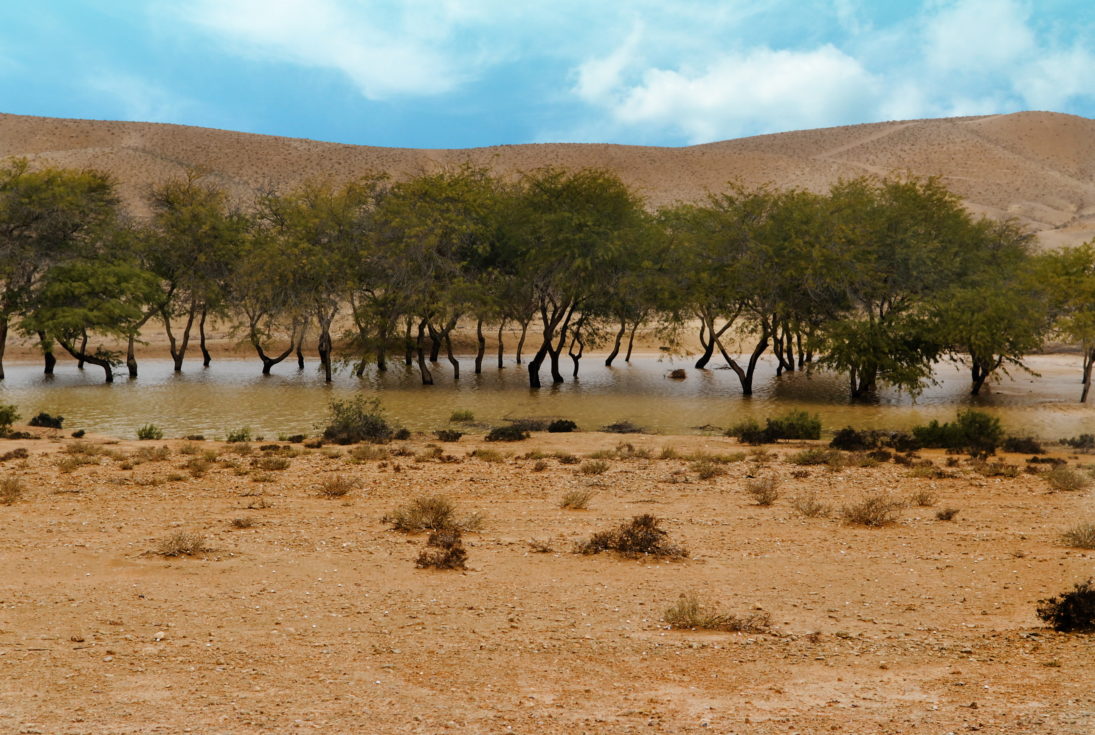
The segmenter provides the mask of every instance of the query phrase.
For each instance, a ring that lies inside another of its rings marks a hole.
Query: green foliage
[[[252,438],[252,433],[250,427],[241,427],[227,432],[225,441],[228,443],[243,443],[250,442]]]
[[[530,434],[517,425],[507,425],[492,428],[485,437],[485,441],[495,442],[502,441],[509,442],[525,440],[529,438]]]
[[[340,444],[349,444],[361,442],[386,443],[393,437],[393,429],[384,416],[379,401],[359,395],[346,400],[335,400],[331,402],[329,408],[331,416],[322,433],[323,439]]]
[[[29,420],[28,425],[35,427],[39,427],[61,429],[63,424],[64,416],[53,416],[46,412],[40,412]]]
[[[569,433],[577,430],[577,424],[573,421],[566,419],[558,419],[552,421],[547,427],[547,431],[550,433]]]
[[[136,435],[138,440],[158,440],[163,438],[163,431],[157,426],[153,424],[147,424],[137,428]]]
[[[1004,437],[1003,429],[998,418],[977,410],[967,410],[958,413],[956,421],[940,424],[937,420],[933,420],[926,426],[913,427],[912,433],[919,445],[928,448],[940,448],[955,451],[964,451],[974,455],[982,455],[993,454],[1003,441]]]
[[[747,419],[732,426],[726,431],[726,435],[735,437],[744,443],[753,444],[773,443],[781,439],[820,439],[822,425],[819,417],[800,410],[793,410],[781,416],[767,419],[763,429],[755,419]]]
[[[17,407],[11,404],[0,404],[0,436],[7,435],[10,431],[12,426],[20,417]]]

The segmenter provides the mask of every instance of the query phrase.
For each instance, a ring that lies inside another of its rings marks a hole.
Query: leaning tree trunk
[[[1092,369],[1095,364],[1095,348],[1090,348],[1085,351],[1083,366],[1083,387],[1080,402],[1086,403],[1092,382]]]
[[[525,343],[527,334],[527,330],[532,318],[521,321],[521,331],[518,343],[516,349],[516,364],[522,364],[522,357],[523,347]]]
[[[427,321],[427,327],[431,343],[429,355],[429,361],[432,363],[438,363],[443,340],[440,335],[429,321]]]
[[[581,337],[580,329],[575,331],[568,350],[568,354],[571,358],[573,362],[573,371],[572,378],[578,379],[580,360],[584,353],[584,341]],[[573,349],[576,343],[579,348],[576,354]]]
[[[203,306],[200,317],[199,324],[199,344],[203,359],[203,367],[209,367],[211,363],[211,355],[207,347],[206,323],[207,319],[207,307]]]
[[[196,316],[197,308],[195,304],[191,304],[183,331],[181,341],[177,341],[172,331],[169,317],[165,309],[161,313],[169,343],[169,349],[174,365],[174,372],[181,372],[193,325]]]
[[[448,360],[452,366],[453,370],[453,380],[459,380],[460,374],[460,366],[458,361],[455,357],[453,351],[450,334],[447,329],[443,339],[443,340],[446,351],[446,355]]]
[[[418,325],[416,341],[416,348],[417,360],[423,385],[434,385],[432,374],[426,363],[425,340],[425,332],[427,320],[423,319]]]
[[[505,321],[502,321],[499,326],[497,340],[497,365],[499,370],[504,369],[504,348],[503,333],[505,325]]]
[[[756,344],[744,369],[725,352],[720,341],[719,346],[722,353],[731,368],[739,378],[743,396],[751,396],[753,392],[753,383],[756,367],[761,356],[768,346],[768,331],[763,331],[760,339]]]
[[[138,378],[138,363],[135,356],[135,344],[137,336],[146,323],[155,315],[156,311],[154,309],[147,312],[137,324],[133,328],[128,337],[127,342],[126,367],[130,378]]]
[[[44,375],[53,375],[55,366],[57,361],[52,349],[44,332],[40,331],[37,334],[39,338],[44,360]],[[68,351],[78,360],[81,359],[77,356],[85,354],[81,351],[77,352]],[[83,360],[92,364],[98,364],[87,359]]]
[[[95,355],[88,354],[83,350],[77,349],[76,346],[63,339],[57,339],[58,343],[76,360],[82,360],[87,363],[100,367],[104,369],[106,383],[112,383],[114,379],[113,371],[111,363],[108,359],[104,359]]]
[[[483,324],[483,318],[478,318],[476,325],[477,347],[477,353],[475,358],[474,369],[475,374],[481,374],[482,370],[482,363],[484,358],[486,343],[482,328]]]
[[[0,316],[0,380],[6,379],[3,366],[3,360],[6,349],[6,344],[9,328],[9,319],[7,315]]]
[[[615,336],[613,347],[605,361],[605,366],[611,367],[613,361],[619,353],[622,343],[623,337],[626,331],[626,321],[621,318],[620,327]]]
[[[633,323],[632,328],[631,328],[624,360],[626,363],[630,363],[632,355],[636,332],[639,326],[639,320]]]

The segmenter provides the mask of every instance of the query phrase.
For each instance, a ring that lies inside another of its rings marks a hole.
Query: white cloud
[[[1083,96],[1095,99],[1095,54],[1085,48],[1077,46],[1070,49],[1049,54],[1033,60],[1022,68],[1016,76],[1014,83],[1015,90],[1031,109],[1052,110],[1064,109],[1072,99]]]
[[[923,51],[928,65],[944,71],[957,71],[974,74],[998,70],[1028,55],[1035,47],[1035,38],[1029,27],[1029,12],[1013,0],[960,0],[928,16],[924,33]]]
[[[113,99],[119,111],[118,117],[127,120],[151,122],[174,122],[187,117],[186,112],[192,112],[195,105],[192,101],[168,91],[142,78],[132,74],[106,70],[102,70],[85,76],[84,85],[87,89]]]

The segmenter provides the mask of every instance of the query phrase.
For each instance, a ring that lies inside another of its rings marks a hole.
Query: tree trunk
[[[769,344],[767,331],[763,331],[760,339],[756,344],[745,368],[743,368],[726,354],[724,349],[723,355],[732,369],[738,376],[743,396],[751,396],[753,392],[753,381],[756,367],[761,356]],[[721,341],[718,346],[722,349]]]
[[[405,323],[404,345],[405,349],[405,366],[412,366],[414,359],[415,346],[412,340],[412,321],[409,317]]]
[[[522,364],[522,353],[526,338],[527,330],[532,318],[530,318],[521,322],[521,331],[519,341],[516,350],[516,364]]]
[[[628,343],[625,355],[624,361],[629,364],[632,356],[633,349],[636,332],[639,326],[639,320],[633,323],[629,336]]]
[[[622,343],[623,337],[626,331],[626,321],[621,318],[620,327],[615,336],[613,347],[605,361],[605,366],[610,367],[620,350]]]
[[[331,359],[332,349],[332,340],[330,334],[330,328],[332,319],[319,318],[319,324],[321,332],[318,342],[317,349],[323,370],[325,382],[329,384],[333,380]],[[303,358],[300,345],[301,339],[298,343],[297,351],[300,367],[303,368]]]
[[[81,354],[85,353],[86,351],[88,336],[85,329],[82,334],[79,350]],[[77,368],[81,370],[84,368],[84,360],[80,358],[77,362]]]
[[[482,370],[482,364],[485,353],[485,338],[483,334],[483,320],[479,317],[476,324],[476,331],[478,348],[475,360],[474,369],[475,374],[481,374]]]
[[[103,368],[105,373],[105,383],[113,383],[113,370],[110,361],[98,357],[94,355],[90,355],[83,351],[77,350],[74,345],[70,344],[64,340],[58,339],[58,343],[75,359],[82,360],[87,363]]]
[[[505,321],[502,321],[499,326],[498,330],[497,345],[497,361],[498,369],[500,370],[504,368],[504,350],[503,333],[505,325]],[[0,378],[2,378],[2,374],[0,374]]]
[[[39,331],[37,334],[39,338],[44,360],[44,375],[53,375],[55,366],[57,361],[52,349],[44,332]],[[75,357],[79,354],[85,354],[82,352],[76,353],[70,352]],[[93,364],[98,364],[89,360],[84,360]]]
[[[207,347],[206,325],[208,308],[203,305],[199,322],[199,344],[203,359],[203,367],[209,367],[211,363],[211,355]]]
[[[174,365],[174,372],[181,372],[183,363],[188,346],[190,335],[195,318],[197,309],[196,304],[191,304],[180,342],[177,342],[171,328],[170,319],[165,309],[161,313],[169,343],[169,349]]]
[[[273,366],[279,363],[289,356],[297,345],[297,332],[295,327],[290,337],[289,346],[281,353],[272,357],[267,354],[263,348],[260,341],[257,329],[258,320],[252,320],[249,333],[250,341],[263,364],[262,375],[269,375]]]
[[[530,387],[538,389],[542,387],[539,375],[540,368],[548,352],[548,344],[546,341],[539,349],[532,359],[528,364]]]
[[[135,357],[135,343],[136,335],[131,333],[128,338],[127,345],[126,365],[129,377],[134,378],[138,378],[138,364]]]
[[[580,360],[584,353],[584,342],[581,337],[580,331],[576,331],[567,352],[573,361],[573,371],[572,378],[578,379]],[[576,354],[573,350],[575,343],[578,345],[578,351]]]
[[[425,347],[424,343],[427,320],[424,319],[420,321],[417,332],[416,346],[417,358],[418,364],[423,385],[434,385],[432,374],[426,364],[425,355]]]
[[[1092,369],[1095,364],[1095,349],[1087,349],[1084,354],[1083,373],[1083,387],[1080,402],[1086,403],[1092,382]]]
[[[6,349],[6,344],[9,328],[9,318],[6,314],[0,317],[0,380],[6,379],[3,366],[3,360]]]
[[[438,363],[440,351],[442,344],[442,340],[440,335],[429,321],[427,321],[427,326],[431,343],[429,359],[431,363]]]
[[[302,349],[302,347],[307,327],[306,321],[301,327],[300,336],[296,343],[296,347],[295,351],[297,360],[298,370],[305,370],[305,361]],[[322,334],[320,340],[322,342]]]
[[[447,329],[443,339],[447,358],[453,369],[453,380],[459,380],[460,376],[460,366],[458,360],[454,357],[450,334]]]

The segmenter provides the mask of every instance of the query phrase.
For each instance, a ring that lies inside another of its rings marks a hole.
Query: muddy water
[[[951,363],[939,365],[936,382],[916,398],[886,390],[873,405],[849,404],[843,376],[794,374],[775,377],[773,363],[762,364],[752,399],[742,399],[737,378],[729,369],[693,370],[690,361],[646,356],[607,369],[598,359],[584,359],[579,380],[535,391],[528,389],[525,368],[510,363],[501,372],[492,366],[475,377],[470,359],[462,359],[462,379],[454,382],[446,362],[435,366],[436,386],[421,387],[417,373],[398,364],[383,375],[372,371],[359,379],[343,370],[332,385],[325,385],[313,361],[302,371],[288,363],[277,366],[272,376],[262,376],[256,360],[221,359],[206,370],[192,361],[182,374],[174,374],[168,360],[143,360],[138,381],[119,376],[113,385],[102,384],[102,371],[61,362],[52,378],[43,377],[39,364],[8,364],[7,379],[0,383],[0,401],[18,405],[25,419],[39,411],[65,415],[65,429],[81,429],[132,438],[137,427],[150,422],[160,426],[168,437],[199,433],[212,438],[244,426],[271,439],[280,434],[314,433],[331,399],[349,396],[360,390],[380,398],[389,416],[414,431],[441,428],[455,409],[471,410],[480,424],[495,424],[508,417],[567,417],[589,430],[624,419],[659,433],[695,433],[701,427],[723,427],[749,416],[761,418],[798,407],[821,415],[826,431],[847,425],[878,428],[906,428],[933,418],[950,419],[960,407],[975,407],[998,415],[1010,431],[1050,439],[1095,431],[1095,408],[1078,405],[1080,360],[1074,355],[1035,356],[1028,361],[1039,377],[1017,371],[977,399],[969,397],[966,373]],[[687,367],[686,380],[668,379],[670,369]]]

